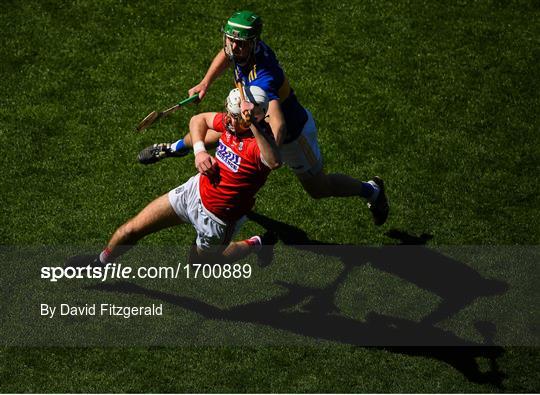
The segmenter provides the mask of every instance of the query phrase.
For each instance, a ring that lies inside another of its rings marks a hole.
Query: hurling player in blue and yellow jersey
[[[240,81],[246,86],[256,85],[266,91],[269,98],[268,121],[280,149],[283,161],[291,168],[309,195],[314,198],[359,196],[366,199],[376,225],[382,225],[387,219],[389,208],[383,181],[379,176],[364,182],[343,174],[335,173],[329,174],[324,171],[322,158],[317,139],[317,129],[311,113],[300,104],[272,49],[260,39],[262,28],[262,19],[251,11],[237,11],[229,18],[223,28],[223,48],[215,57],[201,82],[189,90],[189,96],[199,93],[199,99],[203,99],[212,83],[230,66],[233,70],[235,81]],[[139,155],[139,161],[144,164],[154,163],[166,157],[181,156],[187,155],[192,147],[190,134],[172,144],[155,144],[143,150]],[[215,144],[219,138],[219,133],[208,133],[205,140],[207,146]]]

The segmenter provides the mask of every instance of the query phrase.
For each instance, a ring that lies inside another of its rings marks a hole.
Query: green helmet
[[[227,36],[235,40],[258,40],[262,31],[262,20],[260,16],[250,11],[244,10],[235,12],[227,21],[223,29],[223,33]]]

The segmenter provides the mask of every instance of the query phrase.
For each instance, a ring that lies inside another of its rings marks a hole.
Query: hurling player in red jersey
[[[227,97],[225,113],[202,113],[192,117],[189,127],[194,144],[195,162],[198,173],[182,185],[154,200],[138,214],[117,229],[112,236],[107,246],[98,257],[94,257],[86,264],[101,265],[111,262],[145,236],[165,228],[186,223],[192,224],[197,233],[197,251],[200,257],[217,257],[220,263],[230,263],[261,249],[263,242],[260,236],[237,242],[230,241],[245,220],[245,215],[252,207],[255,201],[255,195],[265,182],[270,171],[281,165],[280,154],[271,131],[264,119],[268,106],[268,97],[265,91],[258,87],[245,87],[246,102],[242,102],[239,90],[234,88]],[[214,157],[210,156],[205,149],[203,141],[209,130],[222,134]],[[73,259],[68,265],[81,265],[82,261]],[[245,110],[250,112],[242,117]]]

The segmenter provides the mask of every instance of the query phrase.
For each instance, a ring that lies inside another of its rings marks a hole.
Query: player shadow
[[[326,300],[326,311],[334,311],[333,298],[339,284],[350,272],[355,267],[368,263],[380,270],[399,277],[438,296],[441,300],[437,308],[424,317],[419,323],[422,327],[431,326],[451,317],[478,298],[504,294],[508,289],[508,284],[503,281],[483,278],[480,274],[469,266],[429,248],[424,247],[434,236],[425,233],[417,236],[395,229],[390,230],[384,234],[396,242],[398,246],[410,246],[405,248],[386,246],[373,248],[363,247],[358,251],[339,248],[329,248],[332,244],[310,239],[305,231],[297,227],[251,211],[249,218],[263,227],[276,233],[283,243],[292,247],[317,253],[322,253],[339,258],[344,265],[344,269],[334,284],[329,286],[327,290],[332,291],[332,297]],[[494,347],[495,325],[489,322],[477,321],[473,325],[483,338],[485,343],[481,346],[472,347],[401,347],[396,351],[414,355],[430,356],[446,361],[458,369],[469,379],[476,382],[490,382],[501,388],[504,376],[499,371],[496,360],[505,350],[500,347]],[[381,316],[376,313],[371,313],[371,318],[395,326],[397,321],[405,322],[397,318]],[[476,358],[482,356],[488,358],[491,371],[484,373],[480,372]],[[421,330],[418,335],[424,335]]]
[[[422,319],[422,323],[432,325],[451,317],[478,298],[499,295],[505,293],[508,289],[508,284],[503,281],[483,278],[479,273],[466,264],[424,246],[434,236],[427,234],[414,236],[402,231],[393,229],[384,234],[397,242],[381,247],[370,247],[344,248],[340,245],[326,243],[311,239],[307,236],[306,232],[299,228],[270,218],[257,213],[251,212],[248,217],[266,229],[275,232],[285,245],[295,248],[339,258],[344,265],[344,270],[347,274],[355,267],[368,263],[380,270],[396,276],[438,296],[441,300],[439,306],[427,316]]]
[[[311,287],[279,281],[275,283],[283,288],[283,293],[268,300],[253,302],[228,308],[223,308],[193,298],[145,288],[129,282],[101,283],[90,288],[102,291],[144,295],[194,312],[208,319],[263,325],[319,340],[324,340],[363,347],[373,347],[396,353],[432,358],[447,363],[462,373],[468,380],[478,383],[488,383],[501,388],[505,375],[498,369],[497,360],[504,352],[504,348],[494,345],[493,339],[496,329],[492,323],[479,321],[473,324],[485,340],[481,343],[461,338],[452,332],[438,328],[434,324],[454,314],[479,296],[498,295],[507,289],[506,283],[485,279],[478,273],[466,265],[422,246],[432,237],[426,234],[418,237],[396,230],[391,231],[386,235],[402,244],[412,246],[405,249],[390,246],[356,249],[310,239],[304,231],[294,226],[254,213],[249,217],[267,229],[276,232],[281,240],[291,247],[339,258],[343,264],[343,269],[333,281],[321,288]],[[439,296],[442,300],[437,309],[418,322],[407,319],[369,312],[363,321],[341,314],[334,302],[337,291],[354,268],[368,263],[381,270],[397,276]],[[489,368],[483,372],[478,363],[479,359],[487,359]],[[412,249],[404,255],[403,250]]]
[[[130,282],[119,282],[115,283],[100,283],[89,288],[96,290],[140,295],[165,302],[196,313],[207,319],[262,325],[319,340],[324,340],[363,347],[371,347],[395,353],[432,358],[448,363],[463,374],[468,380],[479,383],[489,383],[502,388],[502,382],[505,377],[498,367],[497,359],[503,352],[502,347],[492,347],[460,338],[451,332],[405,319],[371,313],[362,321],[334,313],[329,313],[329,307],[334,296],[333,286],[320,289],[282,282],[275,283],[285,289],[284,293],[269,300],[255,302],[228,308],[222,308],[193,298],[145,288]],[[489,360],[490,368],[489,372],[481,372],[477,362],[478,357]],[[265,340],[258,337],[257,341],[264,345]],[[293,340],[291,344],[299,344]],[[282,340],[286,345],[288,340]],[[419,344],[414,347],[409,344]],[[435,347],[429,344],[439,344]]]

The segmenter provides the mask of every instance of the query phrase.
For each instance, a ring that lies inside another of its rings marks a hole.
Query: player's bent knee
[[[327,194],[322,190],[315,188],[311,189],[305,188],[306,192],[308,193],[310,197],[317,200],[320,199],[327,197]]]
[[[302,183],[305,191],[308,193],[311,198],[316,199],[321,199],[329,196],[327,189],[324,184],[314,183],[310,182],[308,183]]]
[[[304,189],[309,195],[312,199],[320,199],[325,198],[331,196],[330,189],[329,180],[325,172],[321,170],[315,174],[308,172],[302,174],[298,174],[297,176],[302,185]]]

